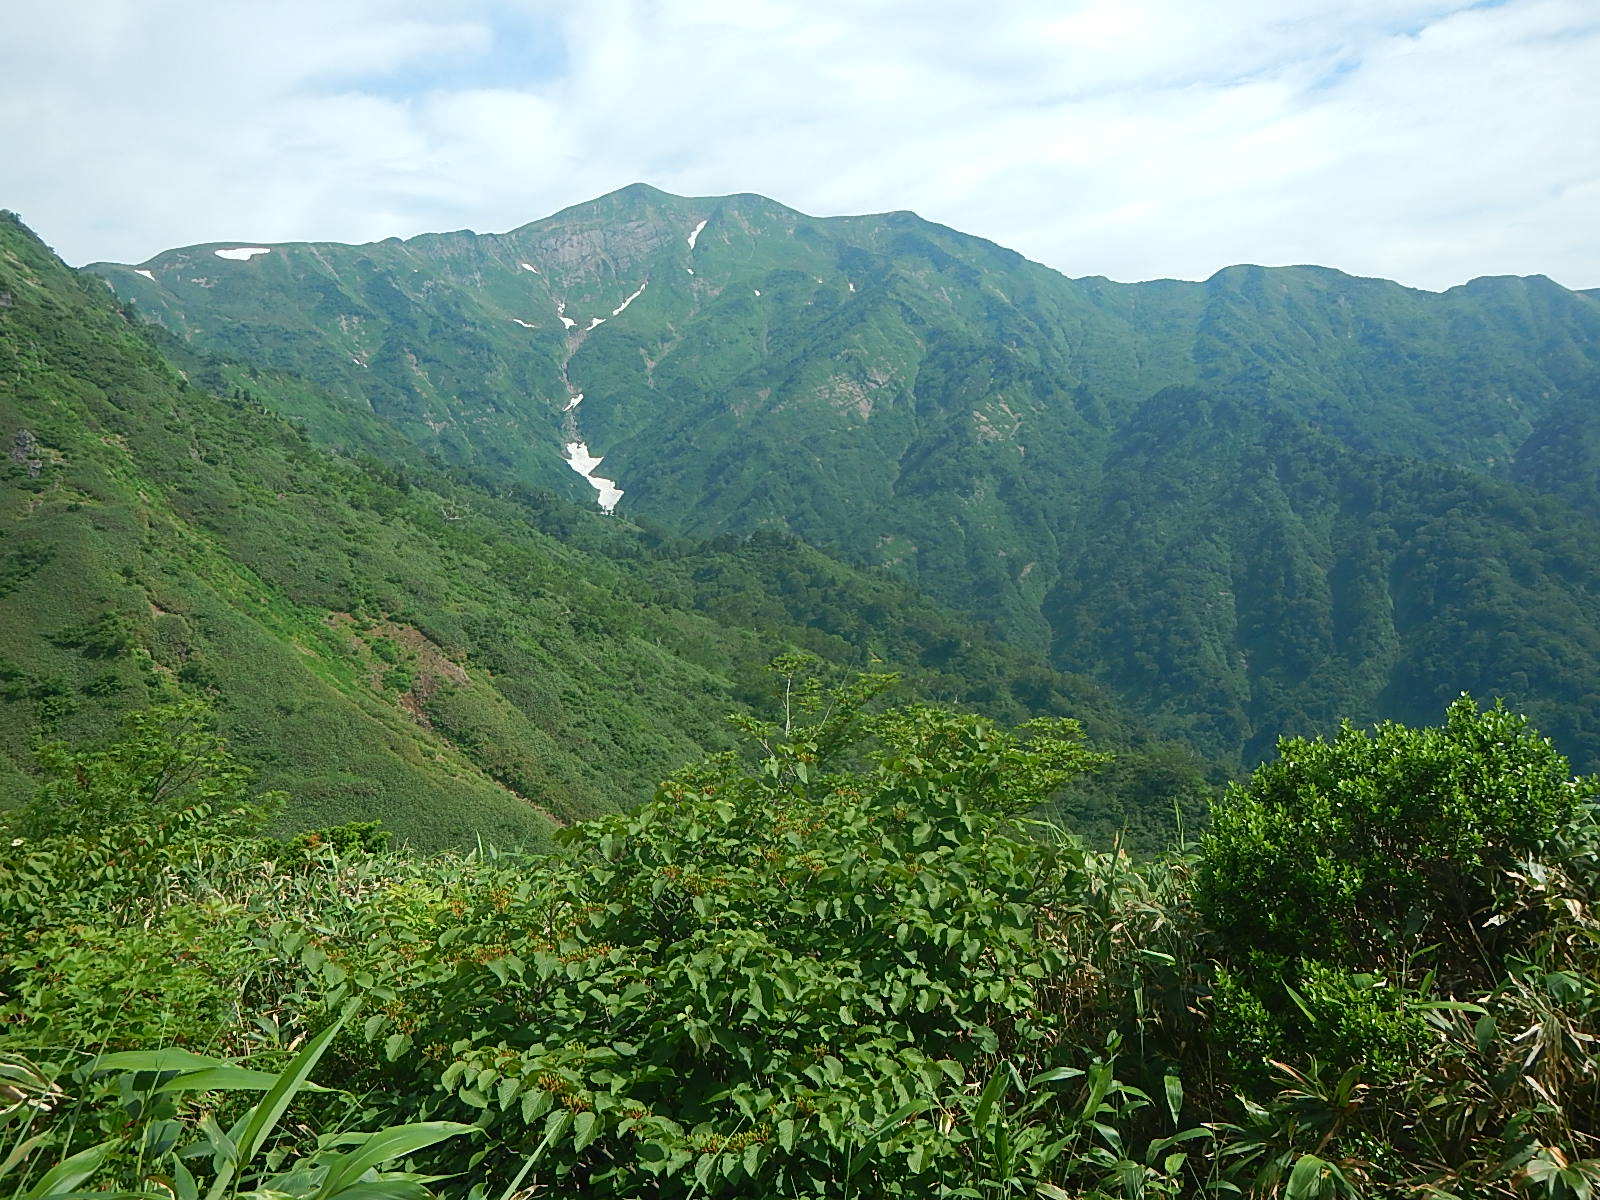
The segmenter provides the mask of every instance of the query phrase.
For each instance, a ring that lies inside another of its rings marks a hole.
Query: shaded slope
[[[1099,672],[1124,696],[1142,696],[1158,724],[1216,752],[1240,745],[1248,758],[1265,755],[1278,735],[1327,729],[1341,718],[1419,720],[1464,690],[1526,707],[1563,744],[1592,762],[1600,758],[1600,563],[1594,559],[1600,525],[1557,502],[1455,467],[1351,450],[1290,416],[1187,389],[1169,389],[1152,398],[1120,434],[1098,497],[1086,514],[1046,610],[1058,632],[1057,663],[1098,662]]]

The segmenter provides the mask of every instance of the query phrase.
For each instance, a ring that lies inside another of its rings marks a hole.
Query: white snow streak
[[[633,301],[639,297],[648,285],[648,279],[633,293],[626,298],[618,307],[612,310],[612,317],[619,316]]]
[[[600,457],[592,457],[585,442],[570,442],[565,444],[565,458],[569,467],[585,477],[597,491],[597,503],[603,512],[613,512],[624,491],[617,487],[615,481],[594,475],[594,471],[604,460]]]
[[[536,274],[540,274],[537,268],[526,262],[520,262],[519,265],[523,270]]]
[[[688,245],[691,250],[695,248],[698,238],[708,222],[707,220],[701,220],[687,236],[687,241]]]
[[[247,261],[255,256],[267,254],[271,252],[269,248],[259,247],[233,247],[235,248],[218,249],[213,252],[219,258],[234,261]]]
[[[520,319],[514,317],[510,319],[518,325],[528,329],[536,329],[536,326]]]
[[[135,273],[145,277],[152,281],[156,281],[156,278],[150,270],[146,269],[135,269]]]
[[[857,290],[854,282],[848,282],[847,284],[849,291],[853,293]]]
[[[565,315],[565,301],[559,301],[557,307],[557,313],[564,327],[570,329],[576,326],[577,322]]]
[[[587,326],[585,331],[592,330],[605,322],[606,318],[598,317],[592,317],[589,325]]]
[[[580,392],[572,396],[564,407],[562,412],[567,412],[572,410],[578,406],[584,399],[584,394]]]

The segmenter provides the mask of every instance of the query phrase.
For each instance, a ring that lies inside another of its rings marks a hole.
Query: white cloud
[[[166,246],[212,240],[369,239],[434,229],[504,229],[637,179],[692,195],[755,190],[811,212],[906,209],[991,238],[1073,274],[1201,277],[1230,262],[1319,262],[1438,288],[1483,273],[1546,273],[1571,286],[1600,286],[1600,10],[1589,0],[1214,0],[997,0],[980,8],[965,0],[591,0],[583,5],[536,0],[278,0],[270,6],[235,0],[12,0],[0,62],[0,203],[17,209],[74,262],[106,257],[137,261]]]

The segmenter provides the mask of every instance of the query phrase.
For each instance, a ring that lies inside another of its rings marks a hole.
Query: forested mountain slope
[[[1176,387],[1156,394],[1119,432],[1104,476],[1044,609],[1057,633],[1057,661],[1095,662],[1120,692],[1152,697],[1165,726],[1214,751],[1242,744],[1249,758],[1266,757],[1278,736],[1334,727],[1342,716],[1376,710],[1418,721],[1462,692],[1518,697],[1560,742],[1594,754],[1600,740],[1600,525],[1548,497],[1451,465],[1359,451],[1273,408]]]
[[[268,785],[288,791],[290,825],[375,817],[421,843],[541,839],[553,825],[640,802],[666,766],[730,743],[723,713],[767,700],[767,659],[792,646],[833,662],[901,669],[916,692],[1016,720],[1043,713],[1079,713],[1100,740],[1170,757],[1095,684],[1044,668],[889,579],[866,576],[786,537],[706,545],[639,530],[525,485],[480,486],[433,463],[371,415],[350,414],[348,436],[388,456],[341,456],[319,448],[265,405],[328,404],[300,381],[202,359],[180,345],[160,353],[158,331],[128,321],[99,282],[70,271],[11,216],[0,222],[0,501],[6,533],[0,559],[0,619],[8,633],[0,668],[0,803],[27,794],[32,746],[37,737],[101,735],[115,715],[174,692],[209,696],[231,741]]]
[[[1024,651],[1104,680],[1163,727],[1215,753],[1255,758],[1282,729],[1323,729],[1334,715],[1416,717],[1465,684],[1528,708],[1585,765],[1600,760],[1591,712],[1597,632],[1594,578],[1578,548],[1600,531],[1593,434],[1600,367],[1600,300],[1541,278],[1483,278],[1437,295],[1318,267],[1231,267],[1202,283],[1070,279],[1001,248],[903,213],[817,220],[753,195],[689,200],[637,185],[501,235],[450,233],[364,245],[201,246],[165,252],[139,267],[94,265],[121,294],[195,347],[311,384],[286,409],[327,445],[371,444],[351,423],[373,415],[417,445],[485,478],[540,484],[592,502],[598,494],[566,464],[576,443],[623,492],[617,511],[692,537],[767,527],[787,530],[854,562],[887,566],[925,593],[981,617]]]

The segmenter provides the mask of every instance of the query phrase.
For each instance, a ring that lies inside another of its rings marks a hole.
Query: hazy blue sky
[[[0,31],[0,206],[14,208],[71,261],[140,260],[168,246],[211,240],[370,239],[441,229],[503,230],[638,179],[687,195],[755,191],[820,214],[906,209],[1003,243],[1073,275],[1202,277],[1231,262],[1317,262],[1436,288],[1482,274],[1543,272],[1573,287],[1600,284],[1600,0],[1519,0],[1474,4],[1434,0],[705,0],[512,0],[6,0]]]

